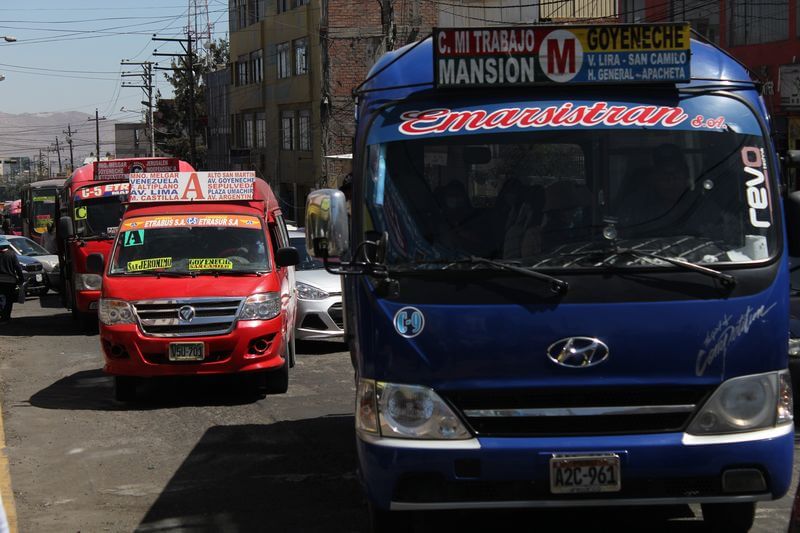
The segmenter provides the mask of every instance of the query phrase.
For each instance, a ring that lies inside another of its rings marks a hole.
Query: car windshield
[[[522,132],[512,127],[489,127],[493,114],[470,115],[463,111],[448,119],[445,110],[407,112],[392,122],[392,133],[371,135],[366,166],[364,208],[366,229],[388,232],[387,263],[391,265],[445,262],[475,256],[542,268],[568,268],[622,266],[665,266],[663,261],[634,254],[612,254],[613,249],[632,249],[697,263],[743,263],[767,259],[777,253],[772,174],[768,169],[766,149],[743,105],[731,100],[725,107],[731,114],[694,126],[688,104],[678,109],[687,120],[686,127],[662,127],[616,128],[603,125],[564,130],[541,123]],[[522,115],[516,108],[499,107],[494,125]],[[658,108],[641,106],[639,116]]]
[[[124,203],[127,199],[127,195],[120,194],[91,198],[83,198],[76,195],[73,215],[75,222],[75,234],[82,237],[89,237],[103,235],[111,235],[116,231],[125,208]]]
[[[191,275],[206,272],[225,274],[264,272],[270,269],[264,230],[259,219],[253,216],[213,214],[190,214],[136,217],[125,220],[120,227],[111,264],[110,274],[136,274],[177,273]]]
[[[305,237],[290,237],[290,242],[291,246],[297,249],[300,258],[300,262],[295,266],[296,270],[315,270],[324,268],[322,261],[314,259],[308,255],[305,244]]]
[[[50,255],[51,253],[41,246],[29,239],[25,238],[13,238],[8,240],[12,246],[19,254],[27,256],[33,256]]]

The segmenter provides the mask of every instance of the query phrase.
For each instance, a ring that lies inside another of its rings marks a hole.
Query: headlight
[[[99,321],[103,324],[109,326],[134,323],[134,317],[133,310],[128,302],[121,300],[101,298],[99,301],[98,312]]]
[[[298,281],[295,285],[300,299],[309,300],[320,300],[325,299],[329,297],[328,293],[318,288],[308,284]]]
[[[788,355],[791,357],[800,357],[800,338],[790,338],[788,346]]]
[[[782,371],[734,378],[722,383],[694,418],[687,431],[689,434],[699,435],[733,433],[762,429],[792,421],[793,415],[791,385],[788,372]]]
[[[357,394],[356,426],[359,430],[388,437],[415,439],[434,439],[443,440],[468,439],[472,437],[461,421],[450,408],[432,389],[423,386],[394,384],[361,379],[359,383]]]
[[[102,285],[102,276],[95,274],[75,274],[75,283],[77,290],[100,290]]]
[[[240,320],[268,320],[277,317],[281,310],[281,302],[279,293],[263,293],[250,296],[246,300],[240,316]]]

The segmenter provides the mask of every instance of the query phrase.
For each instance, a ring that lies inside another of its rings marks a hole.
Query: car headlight
[[[127,301],[114,299],[101,298],[99,301],[98,312],[99,321],[104,325],[109,326],[134,323],[134,315],[132,307]]]
[[[295,285],[300,299],[309,300],[320,300],[325,299],[329,297],[328,293],[318,288],[308,284],[299,281],[295,283]]]
[[[467,439],[473,437],[450,407],[430,388],[422,386],[397,384],[361,379],[357,389],[356,426],[359,431],[390,437],[412,439],[431,439],[444,440]]]
[[[733,378],[721,384],[694,418],[686,432],[696,435],[735,433],[767,428],[793,421],[793,412],[791,382],[788,371],[781,371]]]
[[[268,320],[277,317],[281,310],[281,302],[279,293],[272,292],[266,293],[255,294],[247,298],[240,316],[240,320]]]
[[[788,345],[788,353],[789,357],[795,358],[800,357],[800,338],[790,338]]]
[[[100,290],[102,286],[102,276],[95,274],[82,274],[80,273],[75,275],[75,283],[77,290]]]

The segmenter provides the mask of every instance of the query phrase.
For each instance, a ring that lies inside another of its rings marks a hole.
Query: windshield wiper
[[[712,277],[721,281],[724,286],[729,287],[735,286],[737,281],[733,275],[695,263],[654,253],[631,248],[624,248],[615,247],[594,250],[582,251],[565,254],[563,255],[586,256],[599,255],[603,256],[602,264],[608,264],[609,260],[617,256],[627,255],[642,258],[659,260],[663,262]]]
[[[173,278],[182,277],[196,277],[196,274],[193,272],[168,271],[154,271],[156,278],[165,277],[175,277]]]
[[[194,275],[213,275],[217,277],[220,275],[241,276],[254,275],[260,277],[266,272],[262,271],[242,271],[223,269],[204,269],[200,270],[193,270],[192,273]]]
[[[442,270],[446,270],[456,265],[484,265],[496,270],[503,270],[513,272],[527,276],[532,277],[550,284],[551,290],[557,294],[563,294],[567,292],[569,285],[566,281],[560,279],[540,272],[529,267],[524,267],[513,264],[475,256],[456,259],[445,259],[417,260],[410,264],[416,266],[428,264],[433,265],[439,264],[443,265]]]

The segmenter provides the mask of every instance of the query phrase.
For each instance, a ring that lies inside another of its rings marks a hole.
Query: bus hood
[[[129,301],[160,299],[178,299],[232,297],[247,297],[253,294],[271,292],[279,290],[273,276],[226,276],[200,275],[194,278],[190,277],[175,278],[171,277],[137,276],[106,276],[103,280],[103,297],[121,299]]]
[[[378,299],[362,293],[376,305],[359,313],[356,350],[361,350],[361,376],[385,381],[426,385],[441,389],[472,389],[676,384],[711,385],[733,376],[786,368],[788,320],[786,297],[778,295],[775,288],[765,293],[728,300],[545,305],[418,305]],[[597,339],[596,347],[584,339]],[[588,360],[581,357],[592,351]]]

